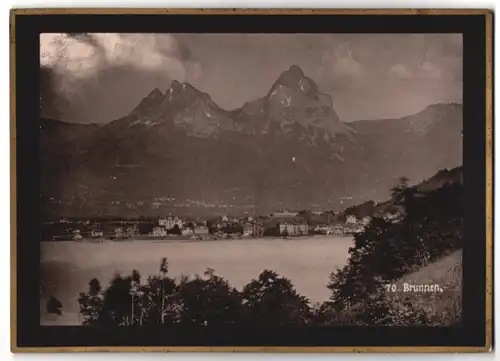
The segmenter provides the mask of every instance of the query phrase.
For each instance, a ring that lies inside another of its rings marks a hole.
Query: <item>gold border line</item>
[[[492,14],[486,14],[486,95],[486,167],[486,198],[485,202],[486,206],[486,293],[486,307],[485,311],[486,325],[486,348],[491,351],[492,348],[493,317],[492,314],[493,288],[493,231],[493,123],[493,116],[492,99],[493,95],[492,74]]]
[[[145,15],[149,14],[154,15],[177,14],[204,15],[318,15],[322,14],[327,15],[484,15],[491,14],[493,10],[483,9],[250,9],[197,9],[181,8],[175,9],[149,8],[47,8],[29,9],[26,8],[22,9],[12,9],[18,15],[41,15],[58,14],[62,15],[67,14],[92,15],[101,14],[113,15],[132,14]]]
[[[257,346],[253,347],[170,347],[140,347],[127,346],[123,347],[37,347],[17,348],[14,352],[31,353],[56,353],[79,352],[179,352],[196,352],[251,353],[257,352],[266,353],[458,353],[479,353],[489,351],[483,347],[470,347],[466,346],[452,347],[390,347],[346,347],[342,346],[336,347],[292,347],[294,346],[286,347],[261,347]]]
[[[10,51],[10,195],[11,193],[10,208],[11,239],[10,244],[10,269],[11,275],[10,279],[11,305],[11,315],[10,319],[11,329],[11,350],[16,349],[17,345],[17,253],[17,191],[16,172],[17,156],[16,149],[17,145],[16,138],[16,90],[15,63],[16,59],[15,44],[15,13],[11,11],[9,28],[10,34],[9,43]]]

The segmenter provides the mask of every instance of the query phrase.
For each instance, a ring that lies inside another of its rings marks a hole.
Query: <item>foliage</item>
[[[229,223],[222,227],[222,232],[228,234],[243,234],[244,232],[243,226],[239,223]]]
[[[139,234],[144,235],[153,232],[154,227],[154,223],[152,222],[139,222],[137,225]]]
[[[345,216],[349,215],[353,215],[357,218],[372,217],[375,212],[376,208],[376,204],[372,201],[369,201],[362,204],[354,206],[349,207],[343,212],[344,218],[345,221]]]
[[[206,222],[206,226],[208,229],[209,234],[214,234],[218,232],[217,221],[215,220],[207,220]]]
[[[308,300],[297,293],[289,279],[279,276],[275,271],[265,270],[256,278],[243,288],[242,295],[243,303],[250,317],[250,322],[261,326],[271,325],[276,326],[298,325],[310,323],[311,313]]]
[[[230,286],[226,280],[216,275],[214,269],[207,269],[203,277],[197,276],[193,279],[183,277],[177,282],[168,276],[168,261],[164,258],[161,263],[159,275],[147,277],[145,283],[141,283],[141,277],[137,271],[126,277],[115,275],[108,287],[104,290],[96,279],[90,281],[88,291],[80,294],[79,303],[84,325],[97,325],[140,326],[159,324],[170,325],[209,326],[220,325],[253,324],[275,326],[281,326],[293,324],[303,324],[309,322],[310,314],[308,300],[297,293],[291,282],[272,271],[264,271],[258,278],[247,285],[241,292]]]
[[[185,325],[208,326],[234,324],[242,320],[243,310],[240,296],[237,290],[231,287],[226,280],[214,274],[213,270],[206,270],[204,279],[198,276],[193,280],[182,279],[177,289],[179,299],[181,304],[180,313],[180,323]]]
[[[399,304],[399,312],[385,299],[383,286],[420,266],[436,260],[448,252],[462,247],[462,192],[461,185],[457,183],[446,185],[439,189],[425,194],[418,194],[415,189],[407,186],[408,179],[403,177],[391,191],[396,204],[404,207],[404,215],[401,221],[393,223],[380,218],[374,218],[362,233],[355,235],[355,245],[349,249],[349,264],[331,274],[328,286],[332,293],[330,299],[330,308],[336,312],[345,312],[356,313],[356,324],[394,324],[412,322],[417,324],[426,322],[425,317],[419,311],[404,304]]]
[[[52,296],[51,296],[47,302],[46,306],[47,312],[47,313],[51,314],[55,314],[61,316],[62,314],[61,310],[62,306],[62,303],[56,298]]]
[[[178,224],[175,224],[172,228],[167,231],[168,234],[177,235],[182,235],[182,231]]]
[[[330,300],[312,307],[307,299],[297,292],[289,279],[280,276],[272,270],[265,270],[255,279],[238,291],[212,269],[207,269],[203,276],[197,276],[192,279],[185,277],[178,280],[168,277],[168,263],[166,258],[162,258],[158,273],[143,280],[138,272],[134,271],[128,276],[116,275],[105,289],[96,279],[90,281],[88,291],[81,293],[79,298],[80,310],[85,325],[97,325],[106,324],[132,327],[159,324],[167,325],[212,326],[250,325],[262,327],[283,327],[301,325],[433,325],[458,323],[461,312],[461,299],[455,294],[442,295],[443,310],[431,310],[421,307],[415,297],[392,298],[385,290],[385,286],[420,267],[435,261],[450,252],[462,248],[462,187],[459,183],[448,184],[437,190],[422,194],[407,186],[407,178],[401,178],[399,183],[392,189],[394,203],[404,208],[404,213],[399,221],[389,221],[375,216],[363,232],[355,235],[353,247],[349,248],[349,261],[346,266],[333,272],[327,286],[331,292]],[[450,283],[455,289],[460,289],[461,274],[453,273]],[[215,223],[208,223],[209,229],[216,228]]]

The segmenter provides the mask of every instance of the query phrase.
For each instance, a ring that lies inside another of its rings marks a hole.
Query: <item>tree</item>
[[[213,234],[217,233],[218,229],[217,224],[217,222],[213,220],[207,220],[206,223],[207,229],[208,227],[209,234]]]
[[[402,177],[398,185],[392,189],[393,196],[397,204],[404,208],[404,215],[401,221],[394,223],[375,217],[362,233],[356,235],[354,245],[349,250],[349,260],[347,265],[331,274],[328,286],[332,293],[330,299],[329,308],[337,312],[352,313],[356,324],[395,324],[403,322],[403,317],[409,317],[416,322],[421,322],[423,316],[417,312],[390,314],[391,307],[384,297],[383,285],[402,276],[413,269],[441,256],[447,251],[462,247],[462,196],[461,185],[454,184],[423,194],[417,194],[416,189],[407,187],[407,178]],[[321,309],[320,318],[324,320],[327,307]]]
[[[248,322],[256,324],[260,326],[276,326],[299,325],[305,324],[310,322],[312,316],[308,300],[297,293],[289,279],[279,276],[276,272],[269,270],[264,270],[257,279],[252,280],[249,284],[244,287],[241,295],[249,318]]]
[[[148,234],[152,232],[154,227],[154,224],[150,222],[139,222],[138,225],[138,231],[140,235]]]
[[[178,224],[175,224],[172,229],[168,230],[168,234],[178,235],[182,235],[182,231],[179,226]]]
[[[208,269],[205,273],[205,279],[198,276],[192,280],[183,279],[179,285],[178,290],[182,305],[181,316],[181,323],[185,325],[207,326],[228,325],[233,325],[242,322],[243,318],[243,309],[240,296],[237,290],[230,286],[227,281],[216,275],[214,269]]]
[[[298,212],[297,215],[298,216],[302,218],[306,221],[308,225],[311,225],[312,223],[312,214],[310,211],[306,210],[302,210]]]
[[[175,281],[167,276],[168,272],[168,263],[167,258],[163,257],[161,261],[158,276],[149,277],[146,284],[146,285],[141,288],[145,295],[145,302],[144,306],[146,317],[146,321],[149,323],[172,324],[178,321],[179,300],[176,296],[177,288]]]
[[[391,189],[391,195],[394,199],[398,200],[403,195],[405,190],[409,188],[408,187],[409,178],[408,178],[404,176],[398,178],[398,183],[394,186]]]
[[[52,296],[51,296],[48,301],[46,305],[46,309],[49,314],[55,314],[61,316],[62,314],[61,310],[62,306],[62,303],[56,298]]]
[[[146,283],[142,285],[140,273],[134,270],[130,276],[124,277],[116,274],[106,289],[102,289],[98,280],[94,279],[89,283],[89,292],[81,293],[79,298],[80,312],[83,316],[83,324],[87,325],[110,324],[120,326],[130,326],[152,324],[174,323],[178,318],[178,300],[175,296],[176,292],[176,285],[173,279],[167,278],[168,266],[167,258],[163,258],[160,267],[158,276],[149,276]]]
[[[89,325],[97,323],[100,321],[101,313],[103,306],[103,299],[102,288],[98,280],[94,278],[88,283],[89,289],[87,293],[81,292],[78,301],[80,308],[80,314],[83,315],[83,325]]]
[[[104,290],[96,279],[89,282],[89,291],[80,295],[79,303],[84,325],[143,326],[157,324],[168,326],[185,325],[202,327],[239,325],[276,326],[297,325],[312,322],[312,316],[307,299],[297,293],[288,279],[278,276],[274,271],[264,271],[258,278],[247,285],[241,294],[224,279],[216,274],[215,270],[208,268],[202,277],[198,276],[191,280],[183,276],[177,284],[174,279],[167,277],[168,267],[167,258],[162,258],[158,275],[149,277],[145,283],[141,283],[141,276],[136,270],[126,277],[116,275]]]
[[[228,223],[222,228],[222,232],[226,233],[227,234],[243,234],[243,226],[239,223]]]

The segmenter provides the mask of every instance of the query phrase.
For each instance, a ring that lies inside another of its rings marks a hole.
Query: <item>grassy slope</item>
[[[426,318],[433,324],[442,326],[455,324],[460,322],[462,311],[462,250],[459,250],[445,256],[438,261],[422,267],[414,272],[406,275],[395,283],[397,287],[398,291],[394,292],[386,291],[386,296],[392,305],[400,312],[406,312],[410,309],[419,311],[425,314]],[[404,283],[416,285],[436,284],[442,287],[443,292],[402,292]]]

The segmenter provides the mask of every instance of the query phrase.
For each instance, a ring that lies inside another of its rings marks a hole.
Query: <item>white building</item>
[[[177,226],[182,229],[183,225],[183,224],[182,220],[177,217],[167,217],[165,218],[160,218],[158,224],[161,227],[163,227],[167,229],[172,229],[175,225],[179,225]]]
[[[369,222],[370,224],[372,218],[368,216],[366,218],[365,216],[362,220],[363,225],[365,226],[369,225]]]
[[[83,239],[82,234],[81,236],[80,230],[76,230],[74,231],[73,232],[73,240],[75,241],[79,241]]]
[[[158,237],[166,237],[167,235],[167,230],[166,228],[157,226],[158,227],[154,227],[152,234],[153,236]]]
[[[103,237],[104,235],[103,231],[99,230],[91,230],[90,237],[95,238]]]
[[[348,224],[355,224],[357,223],[357,219],[355,215],[347,215],[345,223]]]

